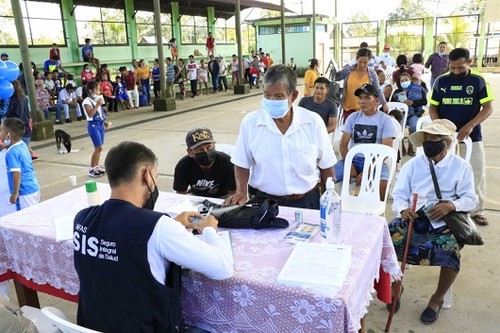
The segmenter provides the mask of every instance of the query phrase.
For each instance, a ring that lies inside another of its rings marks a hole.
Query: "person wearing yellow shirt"
[[[139,98],[140,106],[146,106],[151,103],[150,83],[151,71],[149,66],[145,62],[143,58],[139,62],[139,66],[136,68],[135,73],[139,79],[140,84],[139,87],[139,91],[141,96]]]
[[[319,63],[318,59],[313,58],[309,60],[310,64],[310,69],[309,69],[305,72],[304,83],[304,93],[303,91],[304,96],[313,96],[314,92],[314,83],[318,76]]]

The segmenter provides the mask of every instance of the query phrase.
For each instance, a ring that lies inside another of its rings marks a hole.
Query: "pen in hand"
[[[191,223],[196,224],[200,222],[201,220],[201,219],[197,217],[194,217],[190,218]],[[210,207],[206,214],[203,216],[206,218],[208,218],[211,213],[212,213],[213,209],[213,207]]]
[[[213,210],[213,206],[211,206],[205,216],[206,219],[210,214],[211,214]]]

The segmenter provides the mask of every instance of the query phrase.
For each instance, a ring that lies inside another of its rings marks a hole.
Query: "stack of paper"
[[[352,246],[348,245],[344,245],[324,243],[297,243],[295,247],[280,273],[277,279],[277,283],[288,285],[305,287],[314,286],[322,286],[331,287],[340,291],[342,287],[350,267]]]

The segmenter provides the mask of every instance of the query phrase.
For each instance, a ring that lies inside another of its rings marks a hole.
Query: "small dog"
[[[60,129],[57,129],[54,134],[55,134],[56,144],[58,151],[61,151],[61,143],[63,144],[67,151],[67,153],[70,153],[72,144],[71,141],[71,136],[66,132]]]

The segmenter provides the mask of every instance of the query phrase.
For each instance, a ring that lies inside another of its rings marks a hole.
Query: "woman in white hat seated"
[[[398,259],[402,260],[407,235],[408,221],[415,221],[407,260],[408,264],[441,267],[437,289],[431,297],[426,308],[422,313],[420,318],[423,323],[430,324],[437,320],[443,303],[444,296],[453,283],[460,269],[460,250],[463,246],[457,240],[445,223],[443,217],[453,211],[471,211],[478,204],[478,198],[474,190],[473,173],[471,165],[459,156],[447,151],[455,138],[456,125],[445,119],[440,119],[424,125],[422,129],[410,135],[409,139],[415,147],[423,147],[425,155],[415,157],[407,162],[402,168],[396,182],[392,193],[393,201],[392,210],[400,215],[391,222],[389,227]],[[438,203],[437,197],[431,174],[429,161],[432,162],[440,189],[443,201]],[[416,211],[411,208],[413,193],[418,193]],[[399,309],[399,299],[396,308]]]

